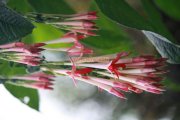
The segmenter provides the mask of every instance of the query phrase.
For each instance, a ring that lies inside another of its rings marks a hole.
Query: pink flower
[[[16,42],[12,43],[1,45],[0,46],[1,49],[11,48],[16,47],[24,47],[26,45],[22,42]]]
[[[67,52],[69,56],[72,56],[70,57],[75,56],[79,56],[80,57],[84,55],[92,54],[93,52],[93,50],[88,48],[86,48],[82,45],[83,46],[80,46],[76,44],[76,45],[73,46],[68,48],[45,48],[43,49],[54,51],[58,51]]]
[[[157,72],[157,67],[163,66],[164,62],[166,59],[165,58],[157,59],[156,59],[152,56],[141,56],[133,58],[121,58],[128,56],[129,53],[125,52],[122,52],[111,58],[107,61],[102,62],[100,61],[94,61],[94,63],[78,63],[78,66],[85,67],[89,67],[99,69],[103,69],[109,71],[114,74],[118,77],[120,75],[124,73],[125,74],[130,74],[128,73],[135,74],[143,74]],[[65,63],[65,65],[70,65],[69,63]],[[91,59],[93,59],[92,57]]]
[[[13,43],[2,45],[0,47],[2,49],[1,52],[16,52],[20,53],[35,54],[40,52],[45,49],[40,48],[46,44],[42,43],[37,43],[30,45],[25,44],[21,42],[16,42],[14,43]]]
[[[79,29],[75,28],[70,30],[73,32],[78,33],[79,33],[89,36],[97,36],[96,33],[93,32],[87,29]]]
[[[95,26],[95,23],[88,21],[65,21],[67,22],[63,22],[53,23],[55,24],[65,26],[69,26],[73,28],[74,27],[78,27],[82,29],[91,28]]]
[[[52,88],[53,83],[43,82],[33,82],[31,83],[30,83],[22,85],[22,86],[31,88],[36,89],[42,89],[49,90],[53,90],[53,86]]]
[[[44,43],[36,43],[32,45],[27,45],[26,47],[30,52],[35,54],[40,52],[44,50],[42,47],[47,44]]]
[[[111,82],[107,82],[109,81],[105,80],[104,79],[105,83],[101,82],[104,80],[101,79],[100,81],[100,78],[96,78],[87,76],[85,75],[87,74],[93,71],[92,70],[91,68],[83,68],[85,69],[76,70],[73,75],[74,79],[88,83],[96,86],[116,96],[121,98],[126,99],[123,93],[122,93],[113,87],[111,86],[116,86],[116,87],[118,86],[122,88],[122,89],[126,89],[124,87],[126,86],[122,84],[124,83],[119,83],[119,84],[116,82],[117,83],[113,82],[115,83]],[[58,74],[71,75],[71,71],[69,70],[65,70],[53,69],[52,71],[53,73]],[[46,70],[46,68],[43,69]]]
[[[126,56],[130,53],[124,52],[117,54],[117,57],[113,60],[111,61],[108,67],[108,70],[112,72],[113,73],[118,77],[120,74],[118,70],[121,68],[125,68],[126,67],[124,63],[118,63],[118,60],[122,57]]]
[[[95,11],[91,11],[93,12],[83,13],[85,14],[81,13],[83,14],[77,14],[68,16],[66,19],[67,20],[95,20],[99,17],[97,17],[97,12]],[[68,17],[69,17],[69,18],[68,19]]]
[[[93,50],[88,48],[84,48],[86,47],[79,42],[77,40],[72,47],[67,50],[67,51],[70,57],[71,56],[80,56],[81,57],[85,54],[92,54],[93,52]]]
[[[69,32],[67,33],[62,37],[58,39],[54,40],[50,40],[43,43],[48,44],[64,43],[73,43],[83,39],[87,37],[84,35],[77,34],[72,32]]]
[[[47,24],[50,24],[61,29],[67,30],[73,32],[82,34],[88,36],[93,36],[97,35],[93,32],[91,32],[98,29],[93,21],[97,19],[97,12],[92,11],[94,12],[92,12],[85,13],[79,14],[68,15],[50,14],[39,14],[33,13],[27,14],[27,18],[28,17],[33,20],[40,22],[43,22]],[[39,16],[40,15],[42,16]]]
[[[66,34],[61,38],[56,40],[53,40],[45,42],[45,44],[63,43],[74,43],[74,45],[70,47],[66,48],[52,48],[42,47],[47,50],[58,51],[62,51],[67,52],[70,57],[74,56],[78,56],[81,57],[86,54],[92,54],[93,52],[93,50],[85,47],[84,45],[79,42],[81,40],[86,37],[86,36],[75,33],[70,32]]]
[[[52,82],[54,77],[53,75],[49,75],[42,72],[36,72],[38,73],[33,73],[28,75],[22,76],[13,76],[9,79],[15,80],[14,79],[16,80],[16,84],[21,86],[33,88],[38,89],[48,89],[52,90],[53,89],[52,87],[53,83]]]
[[[118,97],[125,99],[125,98],[124,94],[117,90],[113,87],[109,85],[99,82],[95,80],[97,78],[88,77],[90,76],[85,76],[85,74],[87,74],[93,71],[91,70],[93,69],[87,68],[83,68],[85,69],[81,69],[76,71],[75,72],[73,75],[74,79],[82,81],[96,86],[102,89],[107,91],[112,94]],[[71,73],[71,71],[69,70],[63,70],[53,69],[53,72],[57,74],[59,74],[70,75]],[[118,85],[121,86],[122,86],[123,89],[123,85]],[[117,87],[117,82],[116,85]]]
[[[40,61],[32,60],[26,59],[22,59],[24,60],[13,60],[11,61],[15,62],[28,65],[33,66],[38,66],[40,63]]]
[[[45,49],[41,48],[41,47],[45,45],[44,43],[38,43],[30,45],[25,44],[25,43],[20,42],[16,42],[14,43],[13,43],[2,45],[0,47],[1,48],[0,53],[3,54],[2,59],[4,59],[10,61],[16,62],[29,65],[34,66],[36,66],[40,64],[43,59],[43,58],[40,57],[40,52]]]
[[[125,52],[123,52],[116,55],[110,55],[95,57],[83,57],[74,61],[76,63],[65,63],[62,65],[72,65],[73,68],[74,64],[76,64],[76,69],[70,70],[55,69],[51,69],[50,72],[57,74],[61,74],[69,76],[74,79],[82,81],[96,86],[102,89],[107,91],[112,94],[121,98],[125,98],[123,91],[126,92],[130,92],[141,93],[144,91],[153,93],[157,94],[161,94],[164,90],[162,85],[160,83],[163,79],[161,75],[162,74],[166,73],[167,71],[163,69],[164,63],[165,65],[166,59],[164,58],[155,58],[154,56],[146,55],[130,58],[128,58],[129,53]],[[96,73],[95,76],[91,72]],[[48,70],[50,69],[46,69],[44,70]]]

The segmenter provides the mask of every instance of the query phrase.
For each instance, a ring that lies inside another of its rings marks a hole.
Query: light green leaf
[[[10,84],[5,84],[6,89],[14,96],[20,100],[22,102],[26,104],[30,107],[34,109],[39,110],[39,96],[37,90],[23,87],[19,86],[17,86]]]

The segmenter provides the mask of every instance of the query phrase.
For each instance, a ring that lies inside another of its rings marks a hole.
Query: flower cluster
[[[4,45],[0,45],[0,59],[1,59],[14,62],[25,64],[33,66],[35,66],[39,65],[40,62],[43,58],[40,57],[40,52],[44,50],[44,49],[40,48],[46,44],[42,43],[38,43],[30,45],[28,45],[22,42],[15,42],[13,43],[6,44]]]
[[[93,53],[93,50],[85,47],[80,41],[89,36],[95,36],[96,34],[92,31],[97,29],[93,20],[97,19],[96,11],[83,14],[66,15],[52,14],[45,14],[29,13],[27,17],[38,22],[42,22],[48,24],[50,24],[62,29],[68,30],[69,32],[59,39],[28,45],[22,42],[16,42],[4,45],[0,45],[0,59],[16,62],[29,65],[34,66],[40,65],[40,67],[43,72],[31,73],[33,74],[22,76],[13,76],[9,78],[8,82],[18,85],[38,89],[47,89],[52,90],[53,78],[57,75],[63,75],[71,77],[74,81],[77,80],[85,82],[91,84],[116,96],[121,98],[126,99],[126,98],[123,92],[130,92],[141,93],[144,91],[153,93],[157,94],[161,94],[164,90],[164,89],[160,82],[163,81],[162,74],[166,73],[164,67],[166,60],[165,58],[156,58],[151,55],[145,55],[134,57],[129,57],[129,52],[123,52],[116,54],[100,56],[92,57],[85,56]],[[67,52],[70,59],[66,61],[56,62],[50,62],[46,61],[41,55],[41,51],[48,50]],[[70,47],[50,48],[45,45],[56,44],[61,44],[70,44]],[[49,73],[50,74],[46,74],[45,71]]]
[[[42,22],[53,25],[62,29],[68,30],[71,31],[67,33],[62,37],[58,39],[44,42],[43,43],[27,44],[26,44],[22,42],[17,42],[1,45],[0,46],[0,59],[4,59],[3,60],[15,62],[28,65],[30,66],[34,66],[43,65],[43,62],[46,62],[45,58],[41,55],[41,51],[46,50],[52,50],[56,51],[67,52],[73,64],[73,59],[72,61],[71,57],[76,57],[80,58],[84,55],[93,53],[93,50],[90,49],[85,47],[84,45],[80,43],[80,39],[81,40],[89,36],[93,36],[97,35],[91,31],[96,30],[97,30],[93,21],[97,19],[97,17],[96,12],[91,12],[83,14],[65,15],[39,14],[31,13],[26,16],[30,18],[36,20],[36,22]],[[52,82],[48,82],[51,81],[52,77],[47,77],[50,76],[46,74],[41,72],[42,73],[34,73],[29,75],[23,76],[14,76],[10,78],[8,78],[8,82],[13,84],[39,89],[37,88],[52,89]],[[45,45],[54,44],[58,44],[56,43],[69,44],[73,44],[73,45],[67,48],[62,47],[60,48],[50,48]],[[7,80],[3,80],[3,82],[7,82]]]
[[[10,79],[6,82],[8,82],[12,84],[19,85],[17,86],[22,86],[30,88],[39,89],[45,89],[52,90],[53,88],[52,86],[53,84],[54,79],[53,81],[54,76],[52,75],[46,74],[42,72],[38,72],[30,74],[23,76],[13,76],[7,79]]]
[[[90,12],[86,13],[69,15],[51,14],[30,13],[25,16],[37,22],[42,22],[48,24],[50,24],[62,29],[68,30],[69,32],[59,39],[46,42],[42,43],[37,43],[33,45],[25,45],[25,43],[20,42],[10,43],[12,44],[1,45],[0,48],[2,49],[0,52],[4,54],[2,56],[1,54],[1,59],[12,61],[29,65],[34,66],[36,66],[40,64],[41,58],[39,58],[39,52],[45,49],[48,50],[63,51],[67,52],[70,57],[73,56],[82,56],[85,54],[92,54],[93,52],[91,49],[87,48],[82,44],[78,41],[80,40],[87,37],[88,36],[93,36],[97,35],[91,31],[96,30],[97,30],[97,28],[94,22],[92,21],[97,19],[97,17],[96,12]],[[56,49],[45,47],[45,45],[51,44],[55,44],[57,43],[73,43],[73,46],[66,48],[61,47]],[[7,54],[5,56],[4,52],[5,53]],[[10,53],[13,52],[15,53]]]
[[[22,42],[16,42],[3,45],[0,45],[0,59],[24,64],[32,66],[36,66],[40,64],[44,59],[41,54],[41,51],[46,50],[51,50],[56,51],[67,52],[70,57],[74,56],[78,56],[81,57],[86,54],[92,54],[93,52],[93,50],[85,47],[84,45],[79,42],[81,40],[85,38],[86,38],[86,36],[81,34],[82,35],[75,33],[69,32],[60,38],[55,40],[51,40],[46,42],[40,43],[31,44],[29,45]],[[70,47],[66,48],[60,47],[62,48],[52,48],[46,47],[46,45],[53,44],[58,44],[56,43],[69,44],[74,44]]]
[[[67,69],[51,69],[44,67],[40,68],[45,71],[49,71],[56,75],[64,75],[69,76],[73,75],[73,78],[96,86],[112,94],[121,98],[125,99],[125,97],[122,91],[129,92],[131,91],[137,93],[142,93],[143,91],[152,92],[150,93],[160,94],[164,91],[163,86],[159,83],[163,79],[160,75],[165,73],[167,72],[163,69],[166,59],[164,58],[155,58],[154,56],[148,55],[141,56],[130,58],[126,57],[130,54],[126,52],[122,52],[122,53],[110,55],[95,57],[81,57],[83,58],[79,59],[76,61],[76,65],[77,69],[72,73],[72,71]],[[64,63],[60,65],[70,66],[73,64],[69,62]]]
[[[98,30],[93,21],[94,20],[98,19],[97,18],[96,12],[89,12],[87,13],[78,14],[68,15],[52,14],[30,13],[29,13],[25,16],[27,17],[34,21],[38,22],[47,23],[45,24],[50,24],[58,28],[70,31],[76,33],[85,34],[83,35],[91,36],[95,36],[97,35],[93,32],[91,31]]]

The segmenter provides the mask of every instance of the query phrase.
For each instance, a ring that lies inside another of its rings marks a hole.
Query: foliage
[[[149,0],[142,0],[142,5],[143,3],[144,10],[147,14],[147,17],[140,16],[130,5],[123,0],[115,0],[111,1],[107,0],[96,0],[97,5],[98,5],[102,12],[112,20],[119,24],[138,29],[138,30],[151,31],[157,34],[152,34],[158,38],[158,35],[159,34],[169,39],[164,41],[163,42],[166,44],[161,44],[163,40],[157,39],[155,40],[157,44],[153,44],[157,49],[162,56],[168,58],[170,63],[179,63],[180,54],[179,53],[180,47],[177,45],[168,44],[171,42],[169,41],[169,40],[173,41],[175,41],[174,40],[169,32],[162,22],[162,21],[158,12],[154,6],[153,6],[151,1]],[[150,39],[153,37],[148,37],[151,42],[154,41],[153,39]],[[170,51],[166,51],[163,49],[171,49]],[[145,33],[149,35],[150,32],[143,32]],[[172,56],[177,56],[175,57],[170,57]],[[114,6],[113,7],[113,8],[110,7]],[[117,14],[118,12],[119,14],[119,15]]]
[[[9,8],[5,5],[1,3],[0,4],[0,44],[3,44],[19,40],[20,39],[26,35],[32,32],[32,31],[34,27],[30,22],[14,11]]]

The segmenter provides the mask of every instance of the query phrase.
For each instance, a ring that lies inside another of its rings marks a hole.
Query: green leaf
[[[11,8],[16,10],[18,12],[23,13],[32,12],[33,10],[32,6],[29,4],[27,0],[8,0],[8,1],[7,5]]]
[[[23,37],[28,34],[31,33],[34,27],[32,24],[20,15],[3,4],[0,4],[0,44],[4,44],[6,43],[15,41],[22,38]]]
[[[142,30],[152,30],[152,28],[148,20],[147,20],[141,16],[131,7],[123,0],[95,0],[100,9],[101,9],[102,13],[103,13],[107,16],[114,21],[118,23],[129,27],[136,28]]]
[[[157,50],[161,55],[162,56],[168,58],[168,62],[171,63],[180,63],[180,46],[175,44],[174,43],[176,43],[171,35],[163,23],[161,19],[161,17],[159,13],[153,5],[151,0],[141,0],[143,4],[143,6],[146,12],[148,17],[151,22],[155,32],[154,33],[152,32],[145,31],[143,32],[148,38],[156,48]],[[173,40],[173,43],[169,41],[169,40]],[[162,35],[157,35],[160,34]],[[157,33],[159,34],[156,34]]]
[[[36,12],[45,13],[53,13],[66,14],[70,14],[74,13],[74,12],[64,0],[52,0],[54,1],[48,0],[28,0],[28,1],[35,10]]]
[[[40,23],[34,23],[36,27],[32,33],[32,34],[29,35],[23,38],[23,41],[27,43],[33,43],[44,42],[50,40],[56,39],[61,37],[63,34],[63,32],[62,31],[55,28],[53,26]],[[56,44],[52,45],[48,45],[51,47],[60,47],[60,45],[59,44]]]
[[[143,22],[145,21],[142,16],[138,15],[135,10],[128,5],[124,0],[112,0],[114,1],[106,0],[96,0],[96,2],[99,7],[104,14],[111,19],[117,23],[130,27],[136,28],[140,30],[141,30],[145,31],[143,32],[153,44],[161,55],[169,59],[168,62],[173,63],[180,63],[180,54],[179,45],[177,45],[169,41],[169,40],[173,40],[172,36],[171,35],[163,23],[161,19],[160,15],[153,5],[152,6],[152,1],[148,0],[142,0],[142,3],[145,11],[147,15],[146,14],[147,23]],[[148,28],[143,26],[151,26],[150,29],[146,29]],[[142,24],[139,24],[138,21],[141,21]],[[133,24],[135,23],[136,25]],[[113,5],[113,9],[112,7]]]
[[[24,99],[25,97],[30,99],[27,104],[29,106],[37,110],[39,109],[39,98],[37,90],[32,89],[18,86],[13,85],[9,84],[5,84],[6,89],[14,96],[24,103],[25,103]],[[26,68],[22,66],[18,66],[17,64],[12,64],[14,65],[10,66],[9,62],[5,61],[0,61],[1,62],[0,67],[1,70],[0,73],[1,76],[6,76],[19,75],[26,74]]]
[[[141,0],[144,10],[142,11],[146,13],[146,17],[144,16],[139,15],[137,11],[134,9],[126,2],[123,0],[112,0],[114,1],[106,0],[96,0],[96,2],[99,7],[104,14],[112,20],[119,24],[121,24],[129,27],[138,29],[139,30],[145,30],[154,32],[162,35],[175,42],[173,38],[163,23],[160,15],[154,6],[152,5],[152,1],[150,0]],[[113,5],[113,9],[112,7]]]
[[[180,1],[178,0],[154,0],[155,4],[164,12],[171,17],[177,20],[180,20],[180,11],[179,13],[180,9]]]
[[[153,31],[151,31],[159,34],[165,37],[171,41],[175,43],[176,43],[176,42],[166,27],[161,18],[161,16],[157,9],[156,8],[153,4],[154,3],[150,0],[141,0],[142,4],[146,14],[146,16],[150,22],[153,28]]]
[[[118,32],[116,32],[112,30],[101,30],[96,33],[100,36],[92,37],[88,38],[83,41],[86,45],[92,47],[90,48],[94,48],[95,52],[95,53],[104,54],[110,54],[119,52],[124,51],[131,51],[132,43],[131,43],[129,38],[121,33],[123,33],[119,28]],[[112,33],[114,34],[111,34]]]
[[[172,90],[175,91],[179,92],[180,90],[180,84],[176,83],[172,81],[172,77],[170,80],[170,78],[167,78],[161,82],[166,86],[167,86],[167,88]]]
[[[39,98],[37,90],[23,87],[19,86],[17,86],[10,84],[5,84],[6,89],[14,96],[20,100],[20,101],[28,105],[29,106],[34,109],[39,110]],[[26,99],[29,98],[29,102],[28,100],[27,103],[26,102],[25,98]]]
[[[162,56],[166,58],[168,58],[168,62],[170,63],[177,64],[175,63],[180,63],[180,46],[175,44],[174,44],[164,37],[158,34],[151,32],[147,31],[143,31],[143,32],[146,36],[156,48],[157,50],[161,55]]]

